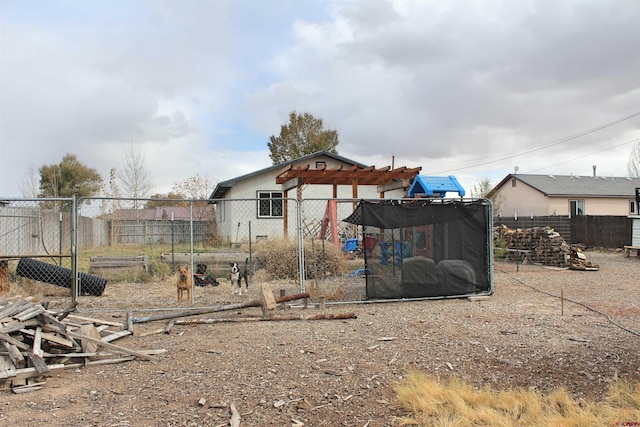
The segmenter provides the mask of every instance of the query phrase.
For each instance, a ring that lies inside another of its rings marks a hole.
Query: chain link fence
[[[352,302],[367,300],[367,259],[386,265],[383,244],[401,237],[388,235],[378,229],[368,230],[352,220],[360,199],[305,199],[300,202],[294,199],[276,198],[199,200],[100,198],[83,198],[76,201],[68,199],[7,200],[0,209],[0,281],[7,288],[23,285],[27,281],[50,285],[61,295],[77,301],[82,310],[157,310],[176,309],[181,306],[214,306],[245,301],[255,298],[260,284],[267,282],[275,293],[286,294],[309,292],[312,303]],[[188,296],[178,302],[178,289],[185,276],[177,271],[182,267],[189,267]],[[238,266],[238,275],[231,275],[231,264]],[[389,264],[392,268],[402,266],[394,258]],[[40,293],[53,294],[48,288]],[[343,221],[352,215],[351,222]]]
[[[0,203],[0,294],[8,294],[13,285],[25,293],[43,293],[38,284],[47,284],[44,292],[70,297],[76,290],[75,274],[74,237],[74,223],[76,204],[74,199],[62,198],[52,198],[48,199],[3,199]]]

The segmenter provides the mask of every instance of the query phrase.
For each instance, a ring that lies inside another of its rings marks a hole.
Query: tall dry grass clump
[[[290,239],[270,239],[261,241],[256,244],[256,251],[259,255],[260,263],[266,271],[271,279],[296,279],[299,271],[297,241]],[[325,244],[324,248],[317,242],[305,241],[305,278],[310,279],[323,275],[336,275],[342,273],[342,254],[332,243]]]
[[[476,390],[469,384],[455,378],[441,381],[418,371],[411,371],[405,380],[398,384],[395,388],[399,405],[413,414],[400,420],[401,425],[446,427],[486,426],[497,427],[520,426],[564,427],[582,427],[623,425],[640,420],[640,388],[638,384],[631,385],[621,381],[613,382],[610,386],[608,400],[598,404],[588,401],[575,401],[563,388],[546,395],[530,390],[517,389],[513,390],[495,391],[488,388]]]

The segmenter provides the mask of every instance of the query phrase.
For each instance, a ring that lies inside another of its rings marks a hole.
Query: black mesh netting
[[[487,200],[445,200],[424,199],[415,201],[361,201],[355,211],[343,221],[362,226],[366,273],[367,298],[408,298],[453,296],[486,293],[492,292],[491,266],[491,203]]]

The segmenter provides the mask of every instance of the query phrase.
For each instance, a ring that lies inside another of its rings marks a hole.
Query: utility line
[[[640,116],[640,112],[636,112],[636,113],[608,123],[583,131],[579,133],[543,144],[521,152],[516,152],[496,159],[474,164],[472,165],[458,168],[450,169],[438,172],[433,172],[434,175],[469,169],[494,163],[542,150],[563,143],[571,141],[590,134],[618,124],[627,120]]]
[[[530,172],[535,172],[546,169],[552,167],[567,163],[584,158],[603,152],[611,150],[622,146],[633,143],[640,142],[640,138],[639,138],[623,143],[601,150],[594,152],[578,157],[568,160],[550,165]]]

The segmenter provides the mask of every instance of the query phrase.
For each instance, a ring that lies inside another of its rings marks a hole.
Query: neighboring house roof
[[[505,184],[515,178],[520,181],[541,192],[546,196],[559,197],[635,197],[635,188],[640,187],[640,178],[620,177],[581,176],[573,175],[545,175],[523,174],[509,174],[497,185],[489,193],[489,197]]]
[[[457,192],[461,198],[465,196],[465,190],[459,183],[455,176],[442,177],[417,175],[407,193],[409,197],[414,197],[419,194],[424,194],[428,196],[445,197],[446,192]]]
[[[327,151],[320,151],[296,159],[262,169],[218,183],[209,198],[210,199],[218,199],[223,198],[227,191],[233,187],[238,182],[264,173],[281,169],[289,165],[306,161],[322,156],[330,157],[338,161],[363,168],[367,167],[367,165],[363,164]]]
[[[113,219],[116,220],[133,221],[137,220],[152,221],[157,221],[171,219],[173,212],[173,220],[190,220],[191,211],[189,207],[177,206],[164,206],[151,209],[116,209],[113,214]],[[213,209],[207,206],[206,211],[198,211],[198,220],[209,220],[213,219]],[[206,215],[206,219],[202,217]]]

